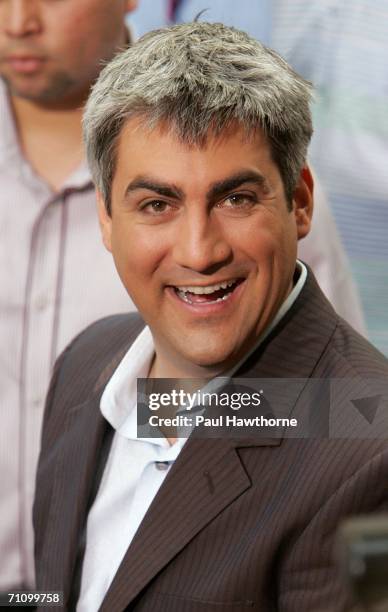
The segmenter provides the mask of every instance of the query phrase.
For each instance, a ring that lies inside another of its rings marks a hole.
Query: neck
[[[225,371],[225,367],[220,366],[204,367],[190,363],[186,363],[181,357],[179,360],[169,359],[164,354],[162,358],[156,346],[155,357],[150,368],[149,375],[148,373],[149,378],[166,378],[186,380],[191,379],[201,380],[205,383],[208,380],[220,375]]]
[[[69,175],[80,163],[83,158],[82,128],[81,124],[82,114],[82,105],[55,107],[44,107],[33,102],[16,96],[11,96],[11,102],[16,122],[20,145],[26,159],[34,169],[54,190],[58,190]]]
[[[172,379],[171,385],[164,380],[159,385],[159,389],[163,389],[163,393],[170,393],[174,390],[178,392],[182,390],[188,393],[197,393],[205,386],[209,379],[217,375],[216,373],[209,375],[209,371],[204,374],[204,368],[201,368],[202,375],[191,369],[189,374],[187,370],[166,364],[166,360],[159,360],[156,354],[151,365],[148,375],[149,378],[162,379]],[[176,435],[177,431],[176,427],[165,427],[161,426],[159,431],[164,435],[171,446],[176,443],[177,439]],[[176,416],[176,407],[170,406],[163,406],[162,412],[164,418],[172,418]]]
[[[45,132],[51,132],[51,130],[65,134],[69,127],[78,134],[81,134],[81,128],[80,121],[82,117],[83,107],[82,103],[71,105],[40,105],[30,100],[15,96],[11,96],[11,102],[18,126],[20,132],[24,130],[37,128]]]

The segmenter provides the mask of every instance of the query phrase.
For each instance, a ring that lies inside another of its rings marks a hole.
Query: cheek
[[[254,272],[257,276],[256,281],[262,289],[268,284],[272,284],[274,281],[282,283],[284,278],[288,278],[293,268],[296,257],[296,248],[297,242],[294,228],[289,226],[288,220],[279,219],[274,219],[269,223],[257,223],[247,231],[244,235],[240,237],[240,252],[244,258],[249,258],[253,267]]]
[[[63,20],[61,30],[57,32],[54,25],[50,30],[50,26],[47,26],[47,47],[55,66],[59,65],[65,69],[72,69],[75,74],[82,73],[87,55],[85,50],[88,46],[89,33],[84,31],[82,36],[76,33],[83,30],[83,24],[78,23],[76,26],[73,20]]]
[[[143,281],[149,280],[157,269],[166,252],[166,248],[165,243],[160,235],[151,228],[145,228],[141,226],[131,226],[122,222],[113,225],[112,232],[112,251],[116,264],[118,270],[122,279],[134,279],[134,282],[138,281],[139,291],[141,291],[139,284]]]
[[[253,261],[262,264],[269,260],[272,260],[274,254],[279,247],[279,235],[277,230],[269,226],[265,226],[262,224],[252,224],[247,230],[247,231],[239,235],[240,250]]]
[[[85,62],[91,65],[99,65],[100,61],[110,60],[123,28],[123,19],[110,14],[108,10],[95,10],[83,5],[83,1],[77,0],[71,7],[64,3],[62,11],[52,11],[46,22],[46,31],[50,40],[52,48],[61,52],[61,59],[68,64],[76,63],[79,69]],[[103,5],[110,4],[103,1]]]

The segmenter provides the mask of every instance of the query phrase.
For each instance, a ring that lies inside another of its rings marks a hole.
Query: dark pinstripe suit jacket
[[[154,612],[207,612],[255,610],[263,612],[340,611],[348,609],[349,600],[333,561],[333,541],[337,524],[348,515],[388,510],[388,441],[370,438],[362,440],[317,439],[313,440],[278,439],[214,440],[189,439],[149,509],[115,577],[101,608],[105,612],[128,610]],[[109,427],[99,412],[99,398],[110,376],[143,325],[138,315],[124,315],[107,318],[91,326],[70,345],[57,363],[48,396],[44,421],[34,513],[38,589],[63,590],[67,609],[72,609],[70,594],[75,591],[77,556],[82,567],[82,536],[90,504],[97,488],[104,461],[102,449],[109,449]],[[388,376],[387,360],[336,315],[309,273],[305,287],[280,325],[239,371],[238,377],[344,378],[360,382]],[[368,432],[377,437],[388,421],[382,406]],[[297,413],[301,399],[289,394],[289,412]],[[349,399],[352,385],[344,383],[343,401]],[[351,429],[353,421],[344,423]]]

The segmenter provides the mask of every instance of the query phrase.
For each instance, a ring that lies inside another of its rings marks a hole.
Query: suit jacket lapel
[[[223,509],[230,504],[252,485],[237,455],[234,442],[230,440],[210,440],[193,438],[187,441],[161,488],[153,501],[120,566],[100,609],[103,612],[110,612],[124,609],[159,571],[201,530]],[[264,444],[279,444],[275,439]]]

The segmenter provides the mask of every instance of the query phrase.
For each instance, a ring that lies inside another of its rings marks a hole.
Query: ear
[[[293,194],[293,207],[296,223],[298,240],[304,238],[309,233],[311,226],[311,222],[313,210],[313,194],[314,182],[310,168],[307,165],[302,168],[299,179]]]
[[[112,227],[112,219],[110,214],[108,213],[105,202],[101,193],[97,189],[96,191],[97,205],[99,222],[102,236],[103,243],[108,251],[112,251],[111,241]]]

